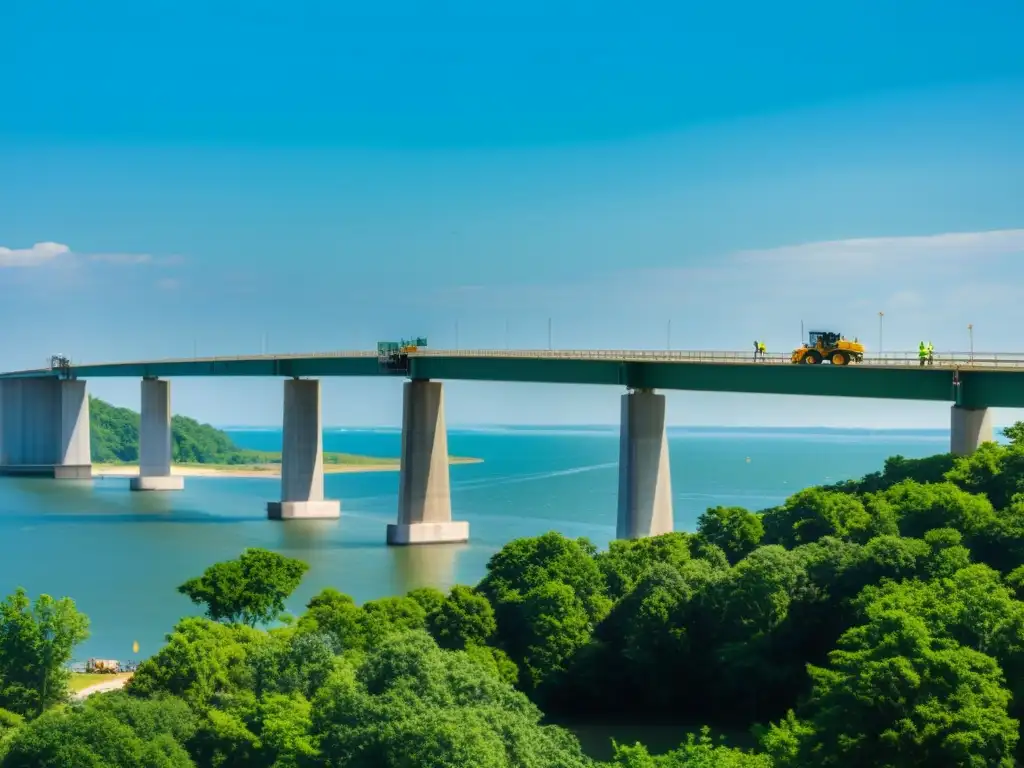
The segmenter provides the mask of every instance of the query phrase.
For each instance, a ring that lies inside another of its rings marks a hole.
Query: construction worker
[[[759,351],[762,361],[766,360],[765,359],[766,353],[766,346],[763,341],[759,343]]]
[[[934,348],[933,343],[929,341],[927,346],[928,358],[928,365],[931,366],[934,364],[933,354],[934,356]]]
[[[760,350],[760,343],[756,339],[753,343],[754,347],[754,360],[756,363]]]
[[[920,366],[923,367],[926,365],[928,354],[927,347],[923,341],[919,342],[919,358]]]

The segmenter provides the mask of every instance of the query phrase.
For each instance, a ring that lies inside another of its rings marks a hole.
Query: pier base
[[[183,490],[184,486],[184,477],[172,475],[165,475],[161,476],[142,476],[130,478],[130,489],[133,491],[176,491]]]
[[[268,519],[275,520],[320,519],[336,519],[340,517],[340,500],[321,500],[319,501],[310,501],[268,502],[267,507]]]
[[[404,545],[442,543],[463,543],[469,541],[469,523],[464,521],[452,521],[436,523],[388,524],[387,529],[387,545]]]

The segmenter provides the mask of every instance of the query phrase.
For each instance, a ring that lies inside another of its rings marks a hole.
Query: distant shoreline
[[[281,476],[281,463],[225,465],[189,463],[172,465],[171,474],[176,476],[193,477],[277,478]],[[398,471],[400,467],[399,460],[390,462],[384,461],[380,463],[324,463],[323,469],[325,474],[336,474]],[[138,464],[98,464],[93,464],[92,473],[94,477],[129,478],[139,476]],[[483,463],[482,458],[450,457],[449,465]]]

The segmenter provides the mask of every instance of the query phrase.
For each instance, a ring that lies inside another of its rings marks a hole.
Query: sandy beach
[[[172,475],[191,477],[217,477],[272,478],[280,477],[280,464],[268,464],[231,466],[227,465],[178,464],[172,465],[171,471]],[[324,464],[324,474],[330,474],[398,471],[400,462],[396,461],[385,463]],[[93,477],[105,477],[128,478],[138,476],[139,470],[138,465],[118,464],[94,464],[92,470]],[[481,459],[454,457],[450,459],[450,465],[482,463]]]

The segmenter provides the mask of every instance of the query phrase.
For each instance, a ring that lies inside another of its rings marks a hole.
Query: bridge
[[[855,366],[793,365],[787,352],[755,360],[752,352],[611,350],[419,350],[393,359],[369,350],[73,364],[66,360],[36,369],[0,373],[0,473],[84,479],[92,476],[86,379],[124,377],[141,379],[140,472],[130,483],[133,490],[180,490],[185,478],[171,474],[170,379],[177,377],[278,377],[284,379],[283,440],[280,500],[268,502],[268,518],[283,520],[340,517],[340,501],[324,498],[320,380],[325,377],[402,377],[404,382],[398,520],[387,528],[389,545],[468,541],[468,523],[452,520],[443,380],[459,380],[611,385],[622,388],[617,537],[634,538],[672,531],[673,517],[664,395],[655,390],[708,391],[938,401],[951,403],[951,452],[964,456],[993,437],[990,407],[1024,407],[1024,353],[937,353],[931,365],[921,366],[915,352],[871,356]]]

